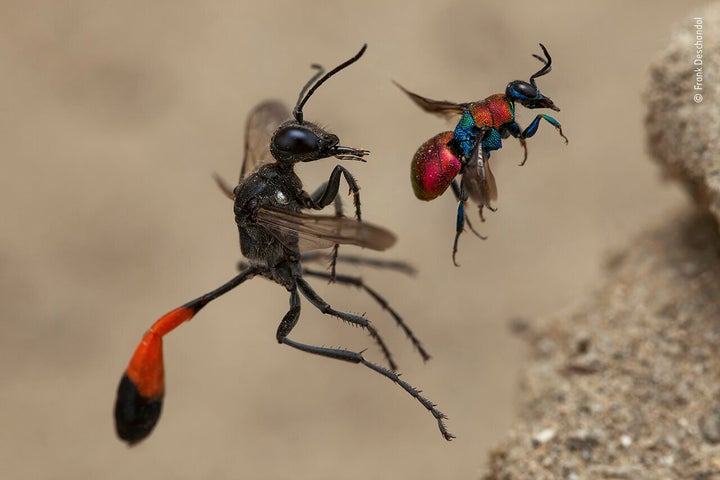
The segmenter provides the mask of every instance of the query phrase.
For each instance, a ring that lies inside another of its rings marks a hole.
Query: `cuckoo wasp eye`
[[[534,99],[538,96],[538,92],[537,88],[523,81],[515,81],[508,84],[506,91],[506,95],[510,98],[518,100],[529,100]]]

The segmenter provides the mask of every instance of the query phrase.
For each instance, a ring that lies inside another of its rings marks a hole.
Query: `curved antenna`
[[[293,112],[294,116],[296,111],[302,100],[308,90],[312,85],[315,82],[325,73],[325,69],[321,65],[317,64],[312,64],[310,68],[316,69],[317,71],[304,86],[299,94],[295,109]],[[299,123],[302,123],[302,120],[299,120]]]
[[[313,68],[319,68],[319,70],[305,86],[301,92],[296,105],[293,110],[293,115],[298,123],[303,123],[303,114],[302,109],[304,105],[317,88],[336,73],[357,61],[364,53],[368,44],[364,44],[358,53],[349,59],[328,72],[313,85],[308,90],[308,88],[313,81],[323,73],[322,67],[318,65],[313,65]]]
[[[552,63],[552,59],[547,50],[545,46],[541,42],[539,44],[546,58],[543,58],[533,53],[533,57],[544,63],[543,67],[530,77],[530,83],[532,86],[536,86],[534,79],[540,76],[546,75],[550,72],[552,68],[551,63]]]

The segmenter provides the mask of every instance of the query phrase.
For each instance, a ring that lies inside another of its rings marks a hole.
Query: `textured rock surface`
[[[720,479],[720,321],[720,238],[717,227],[720,216],[720,47],[720,7],[716,4],[701,14],[703,25],[703,90],[695,90],[696,29],[691,25],[674,35],[671,44],[652,65],[645,98],[648,105],[647,126],[649,151],[669,177],[680,180],[699,204],[700,212],[686,211],[670,219],[667,224],[643,235],[626,250],[609,260],[606,283],[580,305],[532,326],[518,325],[531,346],[531,362],[522,378],[523,396],[518,424],[492,453],[486,480],[515,479]],[[693,101],[695,93],[703,94],[702,102]]]
[[[631,249],[610,259],[606,284],[581,306],[542,321],[539,326],[522,331],[532,345],[532,361],[524,376],[520,423],[512,430],[507,441],[494,451],[486,479],[626,478],[639,479],[687,478],[702,479],[720,478],[720,358],[717,354],[720,337],[720,241],[712,218],[684,212],[667,226],[641,236]]]
[[[650,69],[650,81],[645,96],[648,107],[646,122],[649,152],[668,175],[681,181],[696,200],[703,206],[707,206],[716,218],[720,218],[720,34],[720,4],[715,4],[700,14],[702,30],[695,27],[697,20],[688,21],[687,28],[675,33],[670,44],[653,63]],[[702,58],[698,58],[698,48],[701,49]],[[693,96],[702,95],[701,99]]]

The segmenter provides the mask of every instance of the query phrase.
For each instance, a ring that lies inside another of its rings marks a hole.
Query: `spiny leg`
[[[344,263],[360,266],[366,266],[375,268],[392,270],[409,275],[413,275],[417,272],[415,268],[407,262],[399,260],[389,260],[352,255],[338,255],[337,262]],[[301,256],[301,262],[315,262],[329,258],[327,254],[321,251],[313,251],[309,252],[304,252]]]
[[[401,328],[418,352],[424,361],[428,361],[431,357],[426,351],[419,340],[415,336],[411,329],[407,325],[400,316],[380,294],[365,284],[362,278],[346,275],[336,275],[334,281],[339,284],[355,286],[363,290],[369,295],[385,310],[392,316],[397,325]],[[320,278],[329,278],[329,273],[303,268],[303,274]]]
[[[333,202],[338,195],[341,175],[344,177],[350,188],[350,192],[353,196],[353,203],[355,207],[355,215],[358,221],[361,221],[361,213],[360,204],[359,187],[355,179],[349,171],[340,165],[336,165],[331,174],[328,180],[324,185],[324,190],[322,188],[311,197],[305,197],[305,207],[317,210],[321,209]]]
[[[330,271],[331,273],[329,277],[329,283],[333,283],[335,281],[337,260],[339,252],[339,244],[335,243],[333,246],[329,264]],[[333,201],[335,213],[335,217],[344,217],[342,201],[340,196],[336,194]],[[311,196],[315,201],[321,198],[327,188],[327,182],[325,182],[319,186]]]
[[[406,262],[363,257],[354,255],[338,255],[338,261],[342,263],[346,263],[359,266],[367,266],[376,268],[392,270],[409,275],[413,275],[418,272],[412,265]],[[328,259],[329,255],[322,251],[312,251],[308,252],[303,252],[300,257],[301,263],[317,262]],[[244,270],[251,265],[243,260],[239,260],[236,265],[238,270]]]
[[[211,301],[226,293],[260,272],[255,267],[244,270],[229,281],[214,290],[191,301],[165,314],[151,326],[136,349],[122,377],[118,388],[114,412],[116,430],[119,437],[132,445],[146,438],[154,428],[160,416],[164,392],[164,367],[162,338],[183,323],[190,320],[206,305]]]
[[[351,324],[365,328],[381,349],[390,367],[393,371],[397,370],[397,366],[389,349],[382,338],[377,331],[365,317],[333,309],[326,301],[322,299],[302,277],[298,275],[294,278],[300,291],[305,297],[309,301],[324,314],[331,315],[341,319]]]
[[[288,334],[289,334],[298,322],[301,307],[300,298],[298,294],[297,288],[293,288],[290,292],[290,308],[281,321],[276,333],[276,338],[279,343],[284,343]]]
[[[389,260],[373,258],[369,258],[355,255],[343,255],[337,256],[337,261],[341,263],[345,263],[358,266],[366,266],[375,268],[392,270],[409,275],[413,275],[418,272],[412,265],[407,262],[398,260]],[[315,250],[317,251],[303,252],[300,257],[301,263],[315,262],[319,262],[323,260],[327,260],[331,256],[323,251]],[[241,260],[237,262],[237,269],[242,270],[250,266],[246,261]]]
[[[361,364],[382,375],[394,382],[419,401],[435,418],[443,438],[449,441],[454,438],[445,425],[444,421],[447,417],[438,409],[434,403],[422,395],[420,391],[401,379],[397,373],[365,360],[361,353],[348,350],[315,346],[302,343],[289,339],[288,336],[298,321],[300,312],[300,299],[296,289],[292,289],[290,300],[290,309],[281,322],[276,334],[277,342],[305,352],[357,364]]]

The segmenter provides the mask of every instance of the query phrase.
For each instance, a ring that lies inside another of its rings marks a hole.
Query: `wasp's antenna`
[[[310,79],[302,89],[298,97],[295,109],[293,113],[296,119],[300,123],[302,123],[302,115],[301,106],[299,110],[297,105],[300,105],[303,98],[308,90],[312,85],[315,82],[325,73],[325,69],[321,65],[317,64],[312,64],[311,68],[318,70]],[[298,118],[295,112],[299,112],[300,118]]]
[[[533,57],[544,63],[543,67],[530,77],[530,84],[535,86],[535,78],[542,76],[550,72],[552,68],[552,59],[549,54],[545,46],[540,42],[540,46],[546,58],[544,59],[538,55],[534,54],[533,53]]]
[[[364,53],[367,47],[365,43],[357,54],[328,72],[313,85],[308,90],[308,88],[323,72],[322,67],[314,63],[313,68],[319,68],[319,70],[304,87],[293,110],[293,115],[298,123],[303,123],[303,114],[302,109],[304,105],[317,88],[336,73],[357,61]]]

